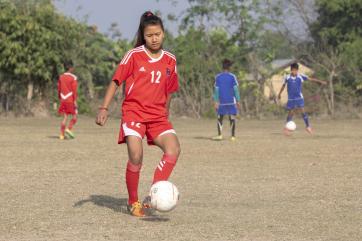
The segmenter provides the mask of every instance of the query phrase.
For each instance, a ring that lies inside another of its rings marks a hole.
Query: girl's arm
[[[278,95],[278,99],[280,100],[281,99],[281,95],[285,88],[286,84],[283,84]]]
[[[214,98],[214,108],[217,110],[219,107],[219,89],[216,85],[214,88],[213,100]]]
[[[78,90],[77,92],[78,87],[78,83],[76,79],[74,79],[72,83],[72,88],[74,99],[74,104],[77,109],[78,107],[77,102],[78,94]]]
[[[240,108],[240,96],[239,89],[238,85],[234,85],[234,87],[233,87],[235,99],[236,99],[238,108]]]
[[[102,126],[104,126],[108,118],[108,107],[110,104],[118,87],[118,85],[113,81],[112,80],[108,87],[102,106],[99,109],[96,119],[96,124]]]
[[[325,81],[319,80],[319,79],[311,77],[309,77],[309,79],[311,82],[315,82],[323,85],[326,85],[328,83]]]

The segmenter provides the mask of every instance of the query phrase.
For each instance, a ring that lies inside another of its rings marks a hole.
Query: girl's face
[[[146,47],[152,51],[157,51],[161,49],[162,47],[163,42],[164,38],[164,32],[161,27],[160,25],[149,25],[145,27],[144,32],[144,38],[146,43]]]
[[[298,72],[298,69],[294,68],[291,69],[292,76],[297,76]]]

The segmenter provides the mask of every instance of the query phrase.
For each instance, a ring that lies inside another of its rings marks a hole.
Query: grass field
[[[298,129],[292,137],[284,137],[281,132],[283,121],[238,121],[237,126],[238,141],[234,142],[228,141],[216,142],[209,139],[215,132],[215,120],[175,119],[174,124],[180,138],[182,149],[181,157],[171,178],[180,190],[181,198],[178,207],[172,212],[142,219],[137,219],[126,214],[127,193],[124,178],[127,155],[125,146],[116,144],[119,120],[111,119],[104,128],[97,127],[92,119],[82,117],[76,127],[77,139],[63,141],[57,140],[59,119],[0,119],[0,240],[148,240],[214,240],[289,241],[319,240],[358,241],[362,239],[362,121],[321,121],[311,120],[316,132],[314,136],[310,136],[305,132],[301,121],[297,121]],[[140,194],[142,198],[148,191],[154,170],[162,154],[157,148],[145,146],[145,157],[140,184]],[[225,135],[229,125],[224,125]]]

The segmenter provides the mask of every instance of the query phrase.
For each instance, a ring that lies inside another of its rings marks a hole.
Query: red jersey
[[[77,78],[74,74],[67,72],[66,72],[59,77],[58,84],[58,96],[61,102],[66,102],[73,103],[76,101],[77,97]]]
[[[124,57],[118,67],[112,79],[119,85],[125,80],[125,99],[122,106],[122,111],[123,121],[134,121],[141,122],[158,121],[167,118],[168,113],[166,107],[167,97],[172,93],[177,91],[179,87],[176,63],[176,59],[174,55],[166,51],[162,50],[160,57],[156,59],[151,57],[146,51],[144,45],[129,51]]]

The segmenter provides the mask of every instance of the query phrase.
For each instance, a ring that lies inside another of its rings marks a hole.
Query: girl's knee
[[[132,164],[137,165],[142,163],[143,158],[143,154],[139,152],[135,152],[133,153],[129,153],[129,159],[131,160],[129,160]]]
[[[179,156],[181,152],[181,148],[179,144],[177,142],[177,144],[168,148],[165,153],[169,155],[170,155],[174,156],[179,157]]]

